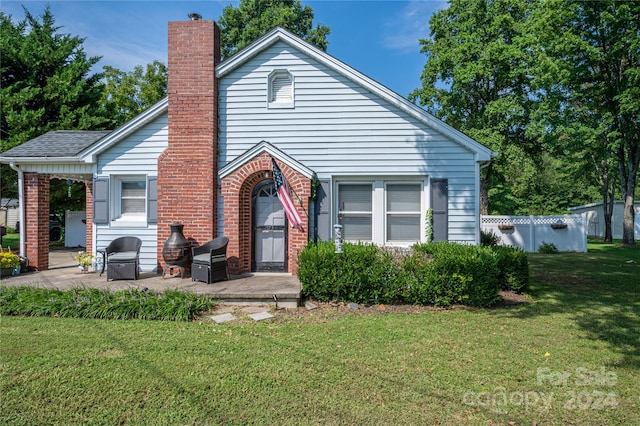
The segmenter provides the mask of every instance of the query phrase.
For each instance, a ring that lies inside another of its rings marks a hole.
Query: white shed
[[[604,237],[605,229],[603,202],[598,202],[569,208],[572,214],[579,214],[586,213],[587,221],[587,235],[590,237]],[[612,231],[614,239],[621,239],[623,235],[623,219],[624,201],[615,201],[612,218]],[[634,238],[640,240],[640,201],[634,201],[635,223]]]

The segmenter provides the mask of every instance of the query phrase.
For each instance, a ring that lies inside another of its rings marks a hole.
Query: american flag
[[[284,210],[290,225],[294,228],[298,228],[301,224],[302,220],[297,210],[291,197],[289,187],[287,182],[280,169],[273,158],[272,161],[272,167],[274,180],[278,197],[279,200]]]

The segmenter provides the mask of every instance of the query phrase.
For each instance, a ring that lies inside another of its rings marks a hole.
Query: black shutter
[[[158,218],[157,209],[158,204],[157,201],[157,176],[149,176],[147,182],[147,219],[148,223],[157,223]]]
[[[93,182],[93,223],[98,224],[107,224],[109,221],[109,177],[103,177],[100,178],[96,177]]]
[[[329,180],[321,180],[318,189],[316,202],[317,212],[317,236],[319,241],[331,241],[333,237],[331,226],[331,207],[330,186],[331,184]]]
[[[433,241],[448,241],[448,179],[431,179],[431,204],[433,211]]]

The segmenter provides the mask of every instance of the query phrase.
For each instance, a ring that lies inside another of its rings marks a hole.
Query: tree
[[[115,126],[119,126],[145,110],[167,95],[167,66],[157,60],[145,67],[140,65],[135,67],[133,71],[125,72],[110,66],[104,66],[104,78],[105,90],[103,94],[103,101]]]
[[[311,6],[302,6],[300,0],[241,0],[237,9],[230,4],[223,9],[223,13],[218,22],[221,31],[221,43],[222,57],[227,58],[278,25],[283,27],[310,43],[325,51],[328,44],[326,37],[330,32],[329,27],[319,24],[312,28],[314,15]]]
[[[90,75],[90,70],[100,57],[87,57],[82,46],[84,39],[66,34],[61,34],[48,7],[40,17],[35,17],[25,9],[25,19],[17,24],[13,23],[10,16],[0,12],[0,55],[2,59],[0,83],[0,153],[49,131],[61,129],[96,130],[107,128],[109,121],[100,101],[103,89],[99,74]],[[6,165],[2,165],[2,196],[16,196],[15,173]]]
[[[530,2],[523,0],[450,0],[448,8],[436,12],[430,19],[431,38],[420,40],[421,51],[428,58],[421,77],[422,86],[411,93],[408,99],[418,102],[434,115],[500,154],[484,171],[481,180],[481,212],[487,215],[489,211],[489,190],[492,181],[507,183],[500,192],[493,192],[493,196],[509,197],[512,188],[505,179],[507,168],[515,165],[519,169],[536,164],[532,159],[539,151],[536,138],[529,133],[527,127],[530,120],[530,113],[535,99],[532,95],[530,65],[533,61],[527,22],[531,7]],[[513,205],[502,198],[502,206]]]
[[[559,109],[566,123],[573,122],[566,127],[576,128],[580,126],[590,129],[581,142],[590,147],[594,165],[601,169],[601,189],[605,205],[612,202],[613,192],[611,185],[617,180],[621,186],[621,190],[625,205],[623,223],[623,244],[634,244],[634,213],[633,206],[640,162],[640,51],[640,2],[622,2],[611,0],[592,2],[569,0],[546,1],[539,21],[544,29],[538,33],[544,38],[544,55],[551,71],[546,75],[556,80],[555,84],[547,84],[549,92],[556,98],[564,99]],[[618,179],[612,178],[611,164],[617,165]]]

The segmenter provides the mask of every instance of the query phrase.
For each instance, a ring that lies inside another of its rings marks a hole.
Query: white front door
[[[268,180],[258,185],[254,191],[253,197],[253,254],[252,271],[286,272],[286,249],[287,245],[286,236],[286,216],[278,198],[273,180]]]

